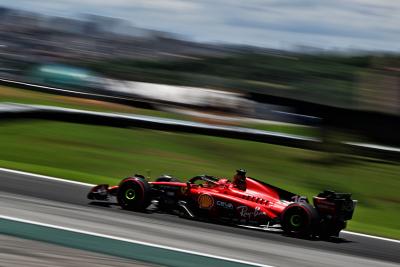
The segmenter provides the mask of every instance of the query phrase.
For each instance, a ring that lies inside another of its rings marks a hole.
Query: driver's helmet
[[[163,174],[159,176],[159,178],[172,179],[173,177],[171,175],[167,174]]]
[[[241,176],[244,176],[245,178],[247,171],[244,169],[240,169],[236,170],[237,174]]]
[[[245,169],[240,169],[236,170],[235,180],[237,179],[238,181],[242,181],[242,182],[244,181],[246,177],[246,173],[247,173]]]

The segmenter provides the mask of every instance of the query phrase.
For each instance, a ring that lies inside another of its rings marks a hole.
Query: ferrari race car
[[[340,231],[346,227],[346,222],[352,218],[356,203],[348,193],[338,193],[331,191],[324,191],[313,198],[313,206],[309,203],[308,199],[253,178],[246,177],[246,190],[239,189],[229,180],[206,175],[195,176],[184,183],[173,177],[164,175],[152,182],[147,181],[143,175],[136,175],[121,180],[118,186],[111,186],[104,184],[93,187],[88,194],[89,199],[99,201],[117,202],[123,209],[135,211],[156,210],[177,214],[187,218],[208,220],[220,223],[262,229],[278,229],[288,235],[326,238],[332,236],[338,236]]]

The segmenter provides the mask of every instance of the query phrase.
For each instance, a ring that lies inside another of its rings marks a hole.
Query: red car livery
[[[181,182],[177,179],[169,176],[161,176],[154,182],[149,182],[141,175],[134,176],[123,179],[118,186],[99,185],[92,188],[88,195],[89,199],[100,201],[110,201],[114,198],[123,209],[136,211],[151,210],[161,210],[177,214],[183,217],[198,219],[204,219],[232,225],[237,225],[267,229],[282,229],[287,235],[306,236],[317,236],[321,237],[338,236],[340,231],[346,227],[346,222],[352,218],[356,201],[351,199],[351,194],[328,191],[323,192],[313,198],[313,205],[310,204],[307,198],[284,190],[250,177],[246,177],[246,189],[242,190],[226,179],[221,179],[206,175],[195,176],[186,183]]]

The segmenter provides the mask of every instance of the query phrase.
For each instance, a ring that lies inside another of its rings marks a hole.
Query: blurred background
[[[239,167],[247,168],[249,175],[293,191],[311,196],[324,189],[351,192],[359,202],[354,218],[348,225],[351,230],[400,239],[399,220],[400,188],[398,158],[400,143],[400,43],[399,24],[400,4],[393,1],[311,1],[215,1],[96,1],[15,1],[1,0],[0,6],[0,101],[6,103],[35,104],[200,122],[216,125],[245,127],[321,140],[322,146],[317,149],[304,149],[218,137],[134,128],[129,129],[42,120],[13,121],[6,118],[0,125],[0,166],[93,183],[107,182],[112,183],[133,172],[148,173],[153,176],[167,172],[185,178],[202,173],[228,177]],[[343,145],[350,143],[381,149],[377,155],[355,153]]]

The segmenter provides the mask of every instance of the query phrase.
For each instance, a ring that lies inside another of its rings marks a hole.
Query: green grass
[[[272,123],[246,123],[241,126],[245,127],[252,128],[260,130],[270,131],[275,132],[291,134],[296,135],[312,137],[316,137],[320,136],[320,133],[318,128],[314,127],[299,125],[293,124],[279,124],[271,122]]]
[[[121,178],[134,173],[150,174],[153,178],[160,174],[167,173],[182,177],[189,177],[204,173],[220,176],[232,176],[236,168],[242,167],[247,169],[250,176],[258,178],[297,193],[311,196],[324,189],[330,189],[353,193],[354,198],[359,200],[359,205],[349,226],[350,230],[400,239],[399,218],[400,190],[399,165],[358,158],[252,142],[206,136],[135,129],[125,129],[43,121],[27,121],[23,122],[4,122],[0,124],[0,166],[92,183],[117,183]]]

